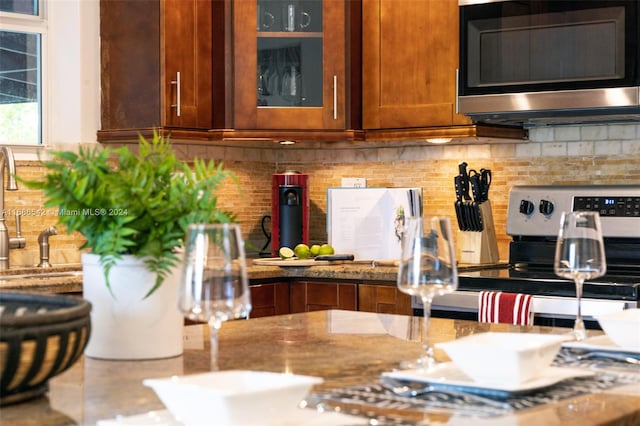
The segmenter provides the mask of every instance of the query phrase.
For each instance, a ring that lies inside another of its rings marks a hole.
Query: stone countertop
[[[378,266],[356,263],[351,264],[339,263],[334,265],[299,267],[264,266],[250,265],[248,271],[250,281],[270,281],[287,278],[330,279],[370,281],[382,281],[395,282],[397,273],[397,267]],[[0,290],[14,290],[37,291],[52,293],[82,293],[82,275],[70,274],[75,271],[81,271],[81,265],[63,265],[45,269],[39,268],[18,268],[7,271],[0,271]]]
[[[336,262],[330,265],[312,266],[300,266],[302,267],[290,266],[285,267],[277,266],[269,266],[251,265],[248,269],[250,280],[288,278],[328,279],[370,281],[382,281],[395,282],[397,278],[397,266],[381,266],[368,263],[344,262]]]
[[[398,267],[396,262],[390,261],[369,261],[358,260],[354,261],[337,261],[317,266],[266,266],[250,264],[249,269],[250,279],[266,279],[282,277],[289,278],[305,278],[372,281],[395,283],[397,279]],[[490,265],[458,264],[458,273],[464,273],[494,269],[505,269],[508,265],[505,261]]]
[[[259,370],[319,376],[325,381],[313,391],[369,383],[376,380],[381,373],[398,367],[399,361],[417,357],[420,352],[419,336],[421,327],[420,318],[405,316],[333,310],[226,322],[221,328],[219,337],[220,359],[219,363],[222,370],[236,369]],[[202,325],[185,326],[185,350],[183,356],[155,361],[108,361],[83,357],[70,369],[50,381],[50,389],[47,395],[21,404],[3,407],[0,416],[2,426],[31,426],[92,425],[101,419],[112,419],[119,415],[130,416],[164,408],[154,392],[140,383],[146,378],[188,374],[207,371],[209,367],[208,327]],[[554,426],[581,425],[637,426],[640,421],[640,392],[637,385],[627,385],[600,392],[563,399],[503,416],[482,419],[482,425]],[[565,333],[566,329],[543,327],[524,327],[501,324],[481,324],[476,322],[435,318],[431,321],[430,334],[434,342],[451,340],[464,335],[486,331]],[[439,425],[457,425],[460,418],[446,412],[433,413],[419,412],[420,419]],[[438,350],[435,355],[443,361],[447,356]],[[396,410],[393,415],[405,416],[404,410]]]
[[[64,264],[45,268],[37,267],[13,267],[8,270],[0,270],[0,291],[5,290],[12,290],[35,291],[47,293],[82,293],[82,276],[81,272],[82,268],[82,264]]]
[[[377,264],[369,262],[337,262],[315,266],[270,266],[255,265],[249,260],[248,272],[250,281],[254,282],[275,281],[279,279],[295,279],[348,280],[378,282],[395,284],[397,277],[397,267]],[[81,264],[70,264],[68,265],[56,265],[47,269],[33,267],[15,268],[8,271],[0,271],[0,290],[15,290],[38,291],[50,293],[82,293],[82,275],[72,274],[82,269]],[[480,266],[472,265],[464,266],[459,267],[459,271],[469,271],[483,268]]]

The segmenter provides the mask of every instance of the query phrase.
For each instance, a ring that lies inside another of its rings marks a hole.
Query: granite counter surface
[[[354,263],[338,263],[334,265],[295,267],[266,266],[250,265],[248,269],[250,281],[255,282],[276,281],[280,279],[300,278],[305,279],[325,279],[371,281],[395,283],[397,272],[397,267],[385,266],[375,266],[370,264]],[[54,276],[47,276],[43,274],[70,271],[81,271],[81,265],[63,265],[45,269],[37,268],[18,268],[7,271],[0,271],[0,290],[14,290],[37,291],[52,293],[82,293],[82,275]]]
[[[400,361],[417,357],[420,352],[419,336],[421,324],[420,318],[394,315],[344,311],[322,311],[227,322],[220,331],[220,368],[258,370],[320,376],[325,382],[315,387],[314,391],[366,383],[376,380],[382,372],[397,368]],[[185,326],[184,355],[174,358],[150,361],[111,361],[83,358],[69,370],[51,380],[48,395],[20,404],[3,407],[0,411],[0,425],[5,426],[33,426],[94,425],[99,419],[111,419],[119,415],[130,416],[164,408],[154,392],[140,383],[145,378],[179,375],[208,371],[209,365],[208,329],[202,325]],[[563,399],[503,416],[483,419],[473,424],[530,426],[579,425],[637,426],[640,422],[640,387],[627,385],[601,392]],[[463,335],[484,331],[563,333],[567,330],[544,327],[525,327],[436,318],[431,321],[430,332],[434,342],[450,340]],[[419,414],[432,425],[456,425],[461,418],[445,413],[425,413]],[[436,356],[444,360],[447,356],[436,350]],[[211,424],[215,425],[215,413],[211,412]]]
[[[46,293],[82,293],[82,264],[65,264],[45,268],[37,267],[13,267],[7,270],[0,270],[0,291],[5,290],[13,290],[34,291]]]

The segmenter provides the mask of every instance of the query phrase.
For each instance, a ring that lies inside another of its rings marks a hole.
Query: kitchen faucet
[[[53,235],[57,235],[57,228],[54,226],[50,226],[41,232],[38,237],[38,242],[40,250],[40,263],[36,266],[41,267],[50,267],[52,266],[49,261],[49,247],[50,249],[49,241],[49,237]]]
[[[25,239],[21,236],[20,217],[16,213],[16,238],[9,237],[9,232],[6,223],[6,215],[4,199],[4,171],[6,166],[8,170],[8,178],[6,190],[11,191],[15,191],[18,189],[15,177],[15,163],[12,151],[8,146],[0,146],[0,154],[2,154],[2,158],[0,161],[0,249],[0,269],[9,269],[9,250],[12,248],[23,248],[25,245]]]

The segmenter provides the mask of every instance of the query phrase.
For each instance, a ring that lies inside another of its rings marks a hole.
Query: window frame
[[[0,30],[16,32],[40,34],[40,49],[39,96],[40,100],[39,111],[39,117],[40,121],[38,134],[40,140],[35,143],[20,143],[14,144],[9,141],[9,145],[20,147],[38,147],[47,145],[48,125],[48,107],[49,103],[47,70],[48,66],[48,41],[49,31],[47,17],[47,12],[48,0],[37,0],[39,4],[38,9],[38,15],[23,14],[0,11]]]

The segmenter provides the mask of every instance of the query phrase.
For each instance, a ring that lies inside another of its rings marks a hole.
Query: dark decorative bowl
[[[0,406],[16,403],[42,395],[48,388],[48,380],[72,366],[82,354],[89,338],[91,329],[90,316],[91,306],[89,302],[79,297],[12,291],[1,291],[0,296]]]

